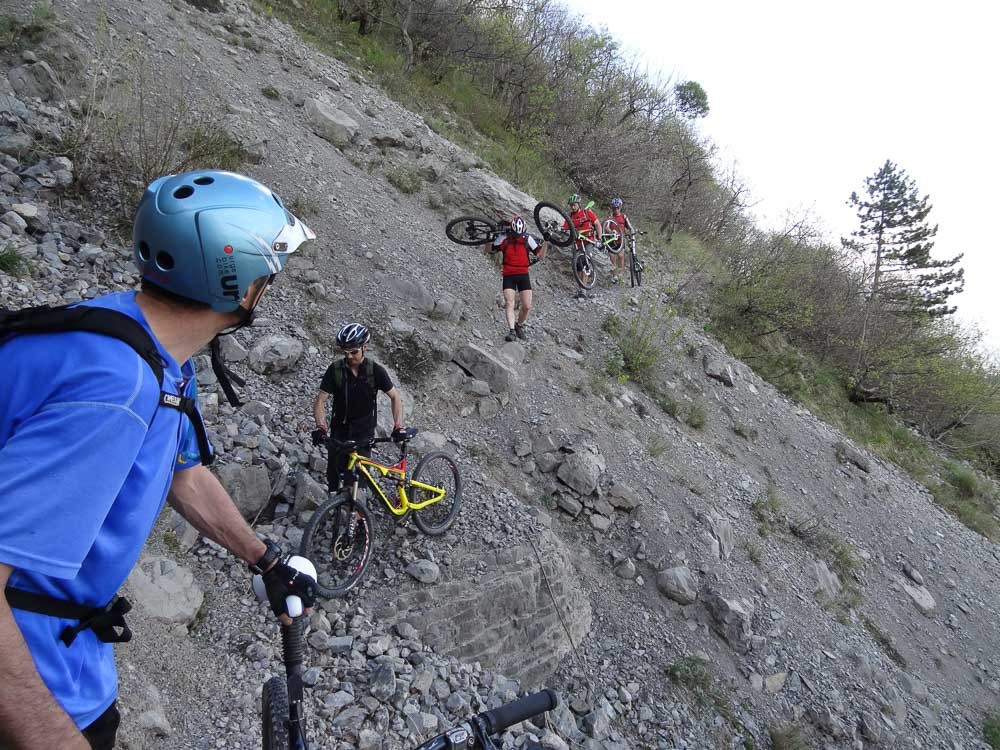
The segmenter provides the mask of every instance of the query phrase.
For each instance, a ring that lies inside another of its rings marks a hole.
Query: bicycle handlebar
[[[485,712],[479,715],[488,725],[489,734],[497,734],[503,732],[509,727],[555,708],[558,702],[557,697],[553,691],[546,688],[541,691],[524,697],[516,701]]]
[[[559,704],[556,694],[548,688],[542,691],[529,695],[511,703],[480,713],[467,721],[435,737],[420,745],[416,750],[445,750],[453,748],[483,749],[483,738],[501,733],[511,726],[553,709]]]

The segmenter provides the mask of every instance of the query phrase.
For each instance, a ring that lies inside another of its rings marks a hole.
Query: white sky
[[[708,94],[710,113],[699,126],[721,149],[724,163],[734,162],[759,203],[754,210],[769,223],[779,222],[787,210],[810,209],[834,239],[849,233],[857,223],[845,201],[889,158],[907,171],[934,207],[928,220],[939,225],[934,255],[947,258],[964,251],[965,292],[956,299],[960,319],[977,324],[987,336],[986,347],[1000,351],[1000,291],[996,287],[1000,248],[996,220],[1000,215],[1000,3],[995,0],[939,2],[890,0],[842,0],[820,4],[803,0],[663,2],[659,0],[563,0],[595,26],[603,26],[654,71],[699,82]]]

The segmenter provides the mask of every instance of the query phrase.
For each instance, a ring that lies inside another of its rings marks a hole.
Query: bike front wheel
[[[496,223],[484,216],[461,216],[450,221],[446,226],[445,231],[448,238],[458,244],[468,246],[476,246],[492,242],[498,231]]]
[[[596,269],[594,263],[585,251],[581,250],[577,250],[574,254],[572,260],[572,266],[574,278],[581,289],[588,290],[593,288],[596,282]]]
[[[557,205],[546,202],[539,202],[534,209],[534,219],[539,232],[550,235],[548,241],[557,248],[565,248],[570,246],[576,238],[576,232],[567,215]]]
[[[263,750],[289,750],[290,746],[289,731],[289,702],[286,682],[280,677],[274,676],[264,684],[262,694],[262,744]]]
[[[457,465],[451,457],[442,452],[434,452],[424,456],[419,462],[412,476],[412,480],[444,489],[445,493],[442,499],[422,509],[413,511],[414,522],[421,531],[430,536],[436,536],[444,533],[454,521],[459,511],[462,493],[462,481]],[[433,495],[430,491],[410,486],[411,501],[419,503]]]
[[[642,272],[642,265],[635,253],[633,252],[630,259],[631,260],[630,267],[631,283],[632,287],[637,287],[641,286]]]
[[[373,523],[367,507],[349,498],[338,497],[328,501],[316,510],[304,530],[299,553],[313,562],[317,571],[317,591],[326,598],[339,598],[344,596],[362,581],[373,556],[375,544]]]

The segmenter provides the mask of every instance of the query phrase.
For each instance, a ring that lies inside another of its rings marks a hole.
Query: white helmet
[[[510,223],[511,229],[513,233],[519,236],[525,234],[526,230],[526,224],[523,218],[518,215],[514,215]]]

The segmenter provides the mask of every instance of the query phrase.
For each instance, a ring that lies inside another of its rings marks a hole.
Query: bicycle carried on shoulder
[[[446,236],[455,243],[467,246],[476,246],[493,243],[495,239],[509,231],[509,222],[502,220],[495,220],[482,215],[467,215],[458,217],[448,222],[445,228]],[[563,226],[569,221],[566,216],[555,204],[540,202],[535,206],[533,214],[536,226],[544,239],[554,246],[561,248],[569,247],[575,239],[575,232]]]
[[[451,526],[458,514],[462,495],[462,481],[456,462],[447,454],[438,450],[424,455],[410,473],[407,469],[408,444],[417,434],[417,428],[408,428],[401,439],[377,438],[367,442],[328,440],[332,459],[333,450],[349,452],[347,470],[355,480],[339,494],[333,495],[314,512],[305,528],[300,546],[300,554],[313,562],[317,571],[317,591],[326,598],[342,598],[363,580],[376,547],[372,515],[364,496],[360,491],[363,482],[374,504],[380,499],[396,522],[403,522],[412,516],[417,529],[430,536],[440,536]],[[381,464],[358,451],[369,451],[375,444],[396,442],[400,449],[400,458],[395,464]],[[395,491],[387,493],[383,485],[395,482]]]

